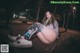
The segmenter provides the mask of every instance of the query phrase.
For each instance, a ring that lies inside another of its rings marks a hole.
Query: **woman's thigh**
[[[41,31],[44,36],[47,40],[51,42],[55,41],[55,40],[57,36],[55,32],[50,29],[46,27]]]
[[[44,43],[49,44],[50,42],[46,39],[42,33],[43,32],[38,32],[40,33],[37,33],[38,38]]]
[[[47,41],[51,42],[55,41],[55,40],[57,36],[55,32],[56,31],[54,31],[43,25],[39,23],[38,22],[39,28],[40,29],[41,29],[42,36],[43,36]],[[39,35],[37,36],[40,38],[42,37]]]

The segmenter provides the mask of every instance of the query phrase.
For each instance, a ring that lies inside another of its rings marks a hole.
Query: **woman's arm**
[[[58,34],[56,35],[59,35],[59,26],[57,21],[54,21],[53,27],[54,31]]]

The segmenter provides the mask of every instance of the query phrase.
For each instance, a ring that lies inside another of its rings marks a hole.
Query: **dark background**
[[[58,15],[60,18],[59,24],[61,28],[62,26],[63,28],[64,18],[64,12],[65,14],[65,22],[64,27],[66,27],[66,26],[70,29],[79,30],[80,32],[80,20],[79,22],[80,18],[79,13],[80,9],[79,11],[80,7],[80,5],[78,4],[50,4],[50,0],[4,0],[0,0],[0,20],[7,20],[7,23],[12,17],[12,12],[17,11],[25,11],[25,9],[32,9],[30,10],[34,13],[31,13],[35,15],[34,16],[35,20],[37,17],[39,6],[41,1],[42,1],[42,3],[40,9],[39,16],[38,17],[38,21],[40,21],[40,23],[43,18],[44,14],[46,10],[50,10],[54,13]],[[75,13],[76,11],[75,16],[73,19],[73,14],[72,16],[73,13],[71,7],[72,6],[76,6],[76,10]],[[74,21],[72,20],[74,19]]]

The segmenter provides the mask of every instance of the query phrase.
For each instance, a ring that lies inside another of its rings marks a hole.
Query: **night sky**
[[[44,15],[45,10],[49,9],[50,10],[54,13],[60,15],[60,26],[64,25],[63,24],[63,19],[64,19],[63,15],[65,11],[66,17],[67,17],[67,15],[69,15],[70,12],[71,14],[70,16],[67,18],[66,18],[66,23],[67,21],[67,19],[69,18],[69,23],[68,21],[69,25],[68,23],[68,28],[78,30],[80,30],[80,15],[79,17],[80,11],[80,5],[78,4],[72,5],[75,6],[76,6],[76,11],[75,15],[76,15],[74,20],[75,20],[74,24],[74,28],[72,28],[73,18],[72,14],[70,6],[71,8],[71,5],[69,4],[64,4],[66,5],[60,4],[50,4],[50,0],[42,0],[42,2],[39,14],[39,18],[41,21]],[[24,11],[26,9],[31,9],[34,13],[36,18],[38,9],[39,8],[40,0],[0,0],[0,19],[6,19],[11,17],[11,13],[15,11]],[[5,15],[5,16],[4,17],[4,15]]]

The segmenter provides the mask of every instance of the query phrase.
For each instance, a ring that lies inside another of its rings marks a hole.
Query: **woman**
[[[25,32],[23,36],[22,35],[20,39],[26,39],[30,40],[30,39],[35,32],[36,34],[41,41],[46,44],[49,44],[56,40],[56,39],[58,35],[58,23],[55,18],[53,14],[49,11],[48,10],[45,14],[45,16],[43,20],[42,19],[42,24],[37,22],[32,25],[32,26],[28,28],[27,32]],[[17,39],[18,39],[18,38],[17,37]]]

